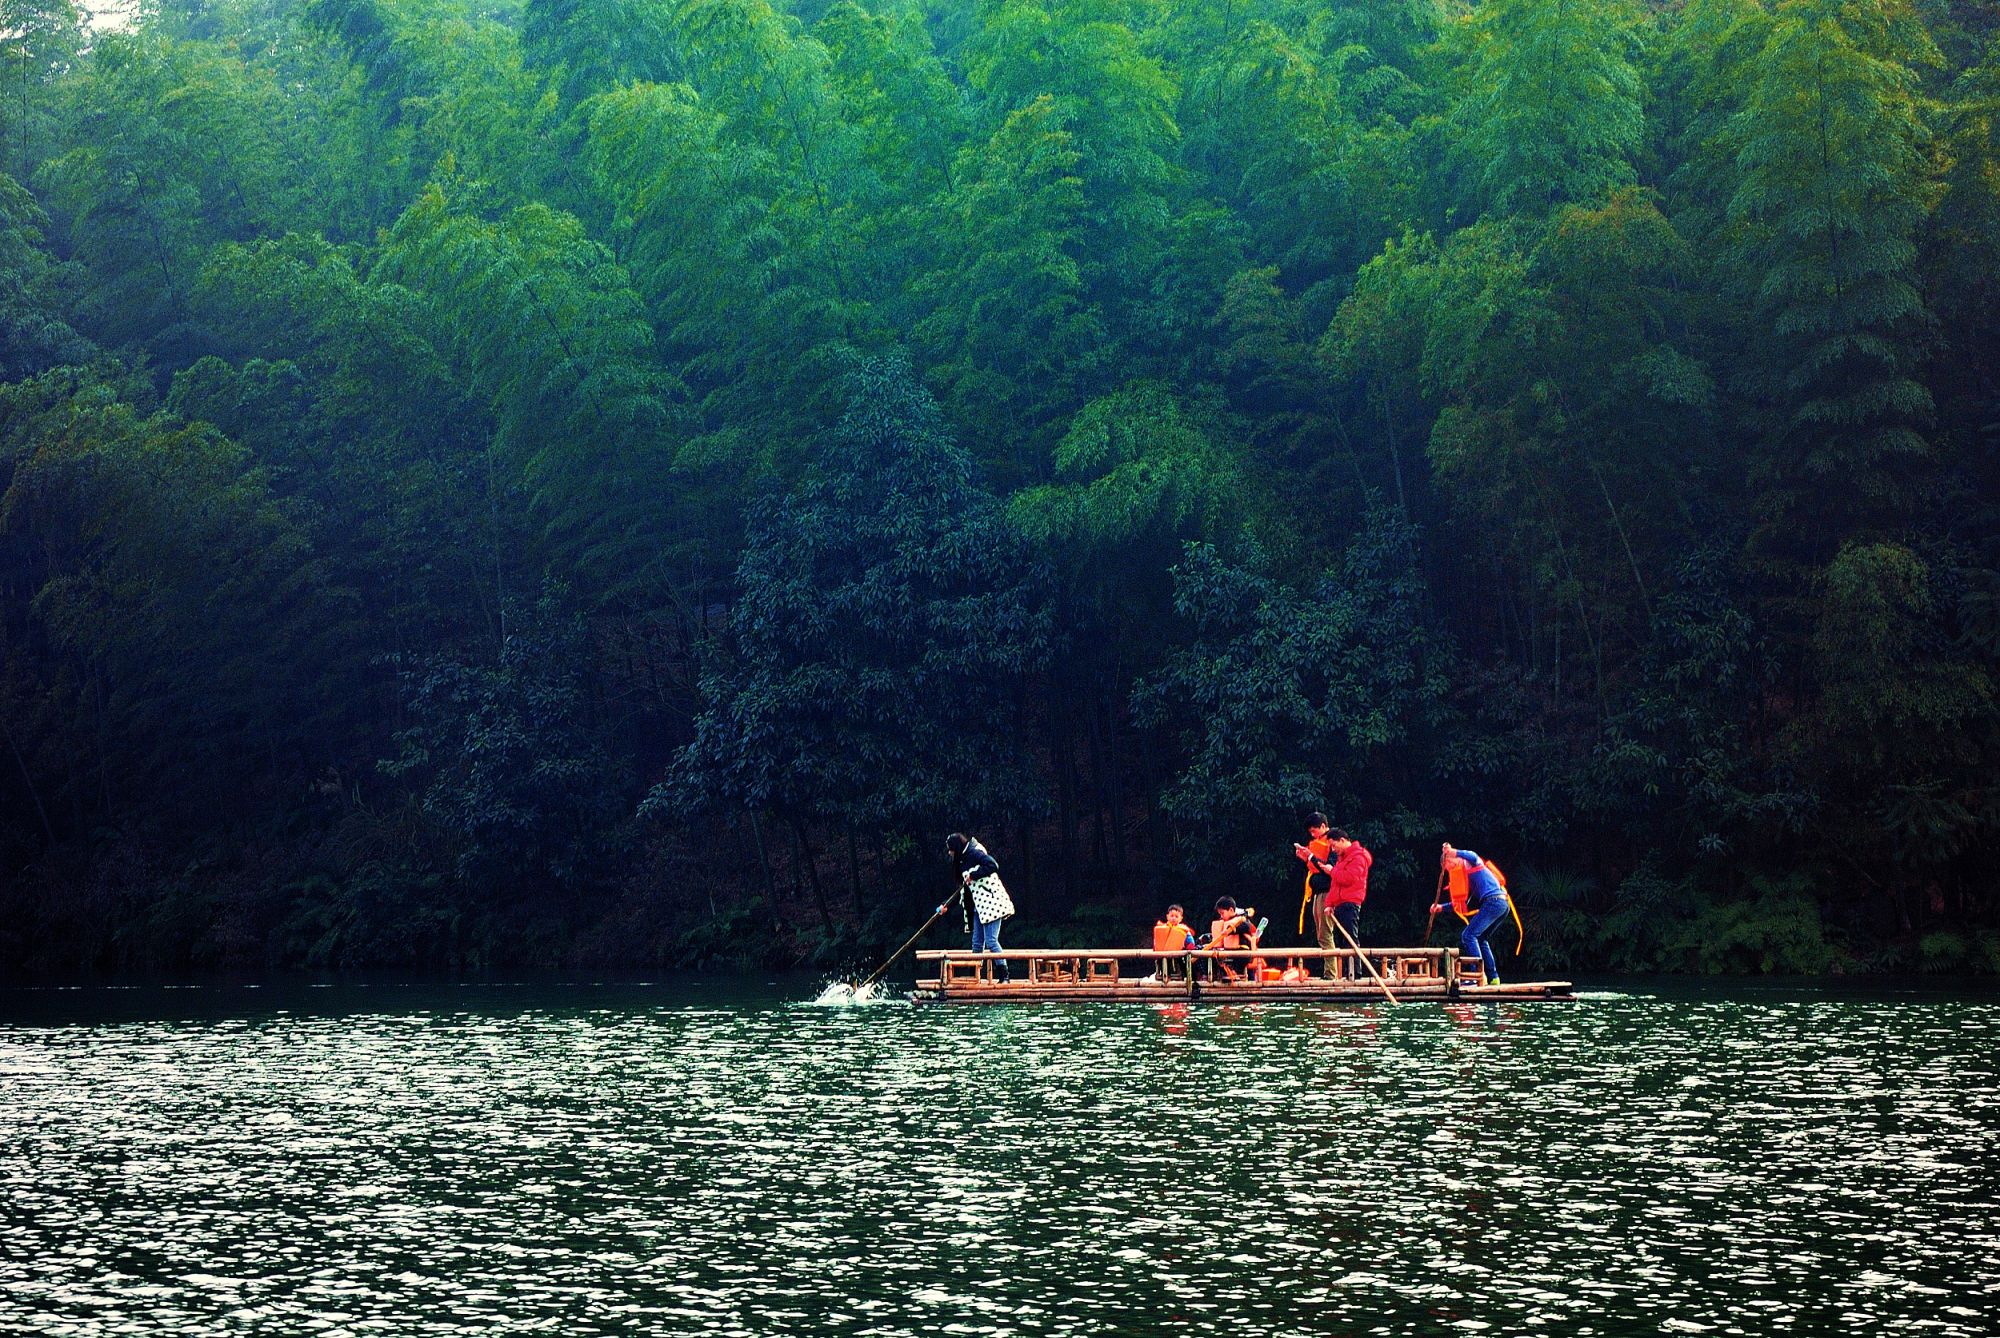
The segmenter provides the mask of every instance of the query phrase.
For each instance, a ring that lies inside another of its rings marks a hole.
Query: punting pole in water
[[[924,924],[924,925],[898,948],[869,976],[865,980],[854,982],[851,986],[852,991],[857,995],[877,982],[886,972],[893,963],[898,958],[920,939],[925,932],[940,918],[952,903],[948,899]]]
[[[1355,950],[1357,957],[1367,969],[1390,1002],[1395,1005],[1399,1002],[1376,967],[1344,925],[1336,918],[1328,915],[1332,922],[1351,947]]]

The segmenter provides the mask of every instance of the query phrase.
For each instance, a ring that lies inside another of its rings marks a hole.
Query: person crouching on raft
[[[1263,925],[1251,922],[1256,913],[1254,907],[1238,908],[1233,898],[1224,895],[1215,903],[1211,934],[1207,943],[1208,948],[1222,951],[1254,950],[1259,947]],[[1242,980],[1243,974],[1227,959],[1221,959],[1224,977],[1231,982]],[[1261,970],[1262,959],[1253,958],[1250,962],[1250,971]],[[1211,961],[1210,980],[1214,976]]]
[[[1487,937],[1493,927],[1512,912],[1511,901],[1503,885],[1475,851],[1456,849],[1446,842],[1442,847],[1441,866],[1453,894],[1450,905],[1468,917],[1461,935],[1461,953],[1482,960],[1485,984],[1501,984],[1495,955]],[[1462,882],[1465,889],[1465,904],[1461,909],[1457,904],[1457,891]],[[1447,903],[1440,900],[1430,908],[1432,916],[1443,909]]]
[[[953,833],[947,839],[946,852],[957,863],[960,879],[959,900],[972,936],[971,947],[974,952],[999,953],[1001,922],[1015,914],[1015,907],[1000,877],[998,863],[977,840],[962,833]],[[994,979],[1004,983],[1011,979],[1005,959],[994,962]],[[937,910],[941,916],[950,904],[950,899]]]

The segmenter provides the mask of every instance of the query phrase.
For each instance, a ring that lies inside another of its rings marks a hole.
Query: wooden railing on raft
[[[1364,954],[1391,988],[1399,984],[1434,985],[1477,984],[1482,975],[1477,959],[1463,959],[1456,948],[1309,948],[1164,951],[1152,949],[1030,949],[985,953],[962,950],[920,951],[918,962],[936,964],[940,986],[1000,986],[992,971],[995,962],[1009,962],[1011,983],[1090,986],[1132,985],[1148,979],[1164,985],[1185,984],[1191,971],[1200,982],[1282,985],[1326,980],[1315,968],[1330,965],[1357,986],[1374,987],[1375,977],[1357,959]]]

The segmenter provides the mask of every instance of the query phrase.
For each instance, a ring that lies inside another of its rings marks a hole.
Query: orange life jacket
[[[1303,935],[1307,909],[1316,890],[1313,885],[1314,876],[1325,876],[1312,860],[1307,860],[1299,919],[1299,932]],[[1331,840],[1326,837],[1316,837],[1309,840],[1307,848],[1311,857],[1331,862],[1333,855]]]
[[[1253,925],[1241,911],[1226,919],[1219,919],[1212,922],[1210,942],[1213,947],[1228,950],[1237,950],[1256,947]]]
[[[1184,950],[1188,945],[1188,941],[1192,936],[1192,932],[1186,924],[1169,924],[1165,922],[1156,922],[1153,931],[1153,950],[1157,952],[1176,952]]]
[[[1306,861],[1306,868],[1304,890],[1310,896],[1315,890],[1312,885],[1312,879],[1316,876],[1323,876],[1323,872],[1313,860],[1322,860],[1332,864],[1334,854],[1330,838],[1317,837],[1311,839],[1307,844],[1308,852],[1314,859]]]
[[[1462,859],[1454,859],[1447,870],[1447,880],[1452,908],[1462,921],[1469,921],[1469,871]],[[1493,877],[1503,893],[1508,893],[1509,910],[1517,928],[1517,943],[1514,952],[1518,957],[1524,937],[1524,929],[1508,888],[1506,879],[1499,866],[1489,859],[1482,859],[1482,865]]]

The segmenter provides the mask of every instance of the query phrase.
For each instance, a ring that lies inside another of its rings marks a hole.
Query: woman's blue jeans
[[[1496,924],[1510,914],[1510,902],[1505,896],[1488,898],[1472,913],[1461,934],[1461,953],[1468,957],[1478,957],[1484,962],[1486,980],[1490,983],[1500,978],[1495,954],[1486,936]]]
[[[971,947],[974,952],[1001,952],[1000,933],[1001,920],[980,921],[975,916]],[[1005,959],[994,963],[993,975],[995,979],[1004,980],[1009,978]]]
[[[975,918],[971,946],[973,951],[986,952],[997,952],[1001,950],[999,935],[1002,922],[998,920],[990,921],[981,921]]]

